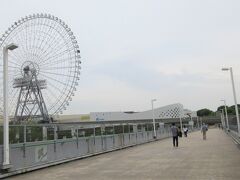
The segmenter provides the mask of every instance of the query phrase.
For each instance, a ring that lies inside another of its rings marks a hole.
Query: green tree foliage
[[[223,105],[221,107],[220,105],[217,109],[217,111],[218,111],[222,112],[220,111],[225,108]],[[227,108],[228,108],[228,107],[227,106]]]
[[[210,116],[216,114],[214,112],[206,108],[202,109],[201,109],[197,111],[197,116],[201,116],[199,117],[206,116]]]
[[[230,106],[227,106],[227,110],[228,114],[234,114],[235,116],[235,105],[231,105],[233,106],[228,107]],[[217,111],[221,111],[221,109],[224,109],[225,111],[225,107],[223,106],[219,106],[217,109]],[[238,104],[238,109],[240,113],[240,104]]]

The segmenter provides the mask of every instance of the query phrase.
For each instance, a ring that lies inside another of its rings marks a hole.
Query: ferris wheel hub
[[[24,74],[30,74],[28,73],[30,72],[35,75],[38,75],[40,71],[39,65],[35,62],[29,61],[25,61],[22,65],[21,70],[22,68],[22,72],[23,74],[22,74],[24,77]]]

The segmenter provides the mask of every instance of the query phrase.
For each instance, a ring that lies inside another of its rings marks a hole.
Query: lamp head
[[[230,69],[228,68],[222,68],[222,71],[228,71]]]
[[[9,50],[13,50],[19,47],[15,44],[13,43],[10,44],[6,46],[8,47],[5,47]]]
[[[157,99],[153,99],[151,100],[152,102],[157,101]]]

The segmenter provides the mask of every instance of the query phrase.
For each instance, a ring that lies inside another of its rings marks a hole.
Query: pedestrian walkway
[[[222,130],[216,129],[209,129],[207,133],[207,140],[203,141],[202,139],[202,135],[199,131],[189,134],[189,137],[180,138],[179,147],[177,148],[172,147],[172,139],[166,139],[117,151],[79,160],[64,164],[43,169],[9,178],[13,180],[23,179],[26,180],[36,180],[40,179],[53,180],[69,180],[73,179],[90,180],[122,180],[126,179],[147,180],[155,179],[168,180],[192,180],[240,180],[240,151],[229,136],[226,135]]]

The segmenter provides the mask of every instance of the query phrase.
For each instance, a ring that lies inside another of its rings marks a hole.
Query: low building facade
[[[146,110],[148,111],[136,112],[131,111],[123,112],[91,112],[90,115],[90,120],[93,121],[112,121],[137,120],[148,120],[153,118],[153,111],[151,110]],[[175,103],[177,104],[173,104],[157,108],[154,108],[154,118],[157,119],[168,119],[185,118],[189,117],[193,118],[197,117],[197,115],[196,111],[192,111],[187,109],[184,109],[183,105],[179,103]]]

